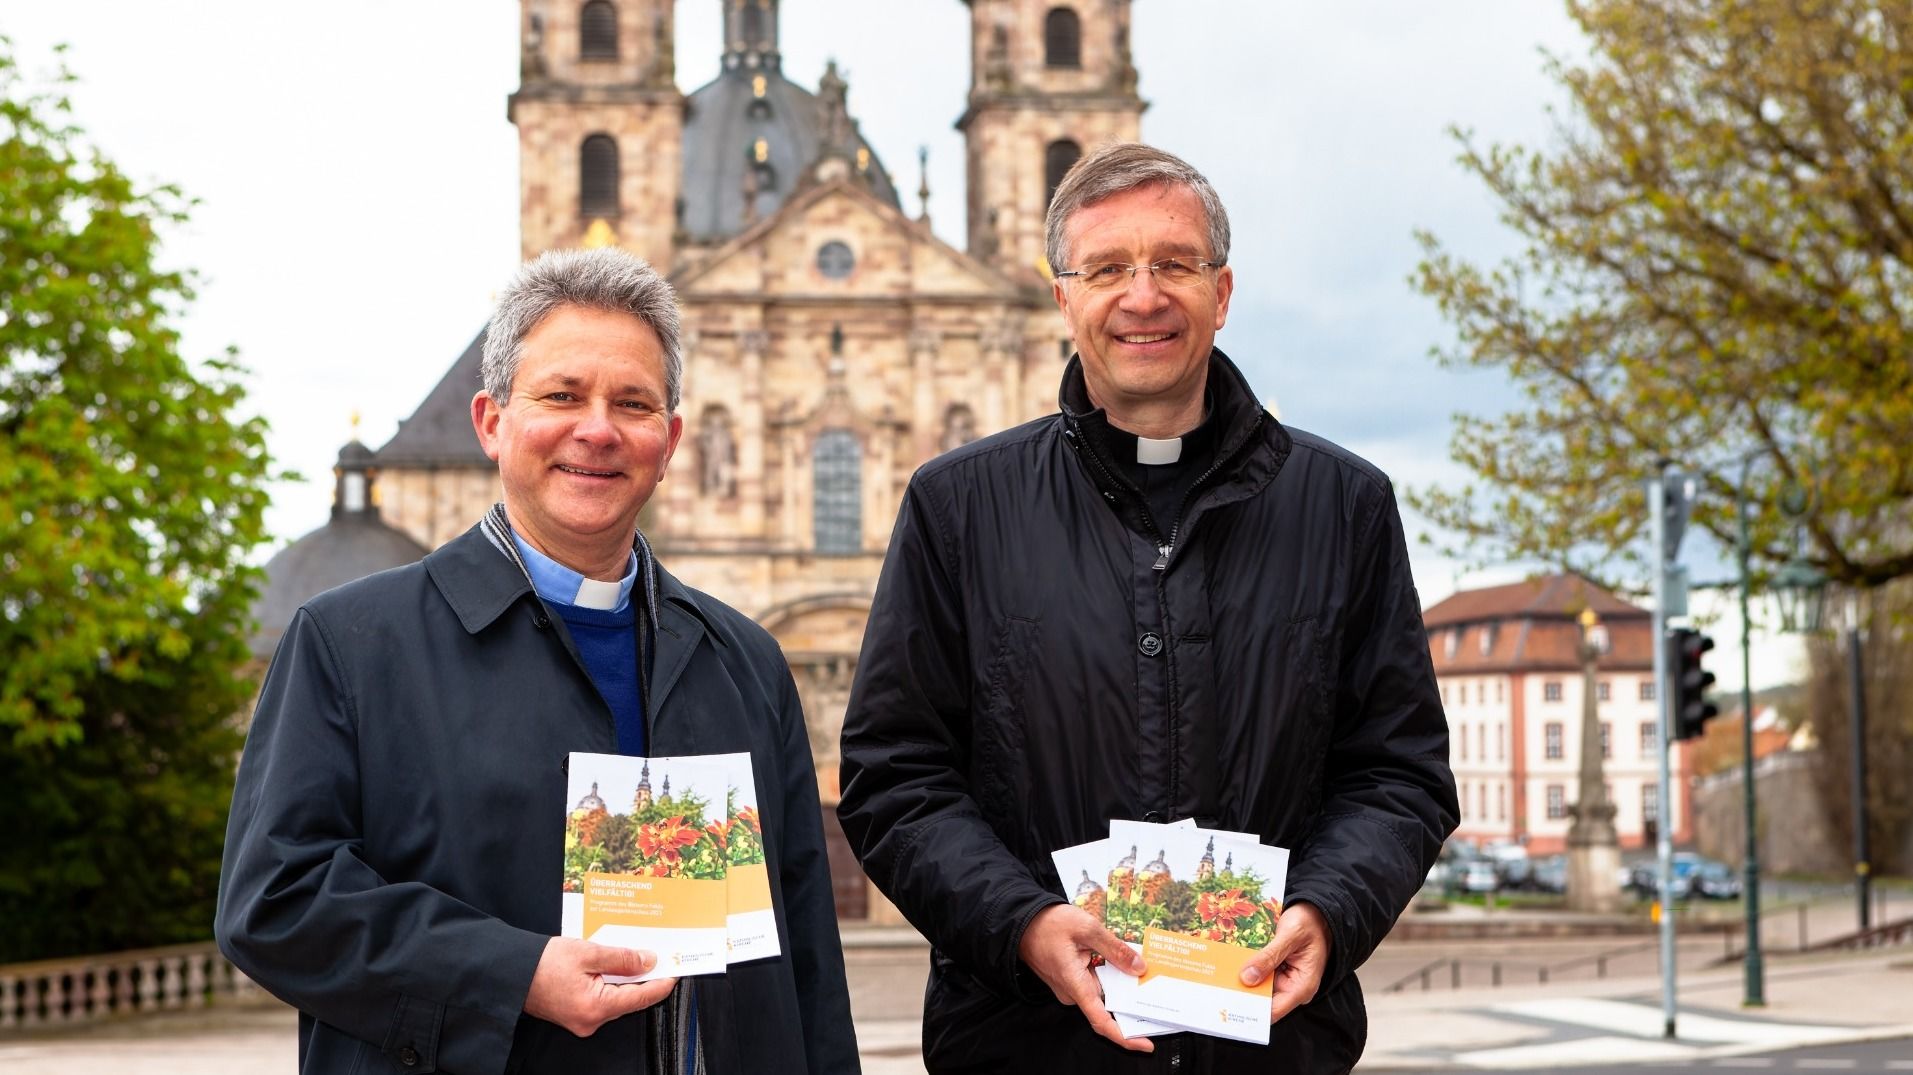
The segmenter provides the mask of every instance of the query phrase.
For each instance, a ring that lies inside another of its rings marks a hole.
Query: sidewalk
[[[1665,1039],[1659,978],[1612,979],[1541,989],[1476,989],[1369,996],[1370,1034],[1360,1072],[1452,1069],[1528,1069],[1629,1061],[1687,1064],[1787,1047],[1913,1036],[1913,953],[1899,952],[1791,958],[1767,964],[1764,1009],[1743,1009],[1744,973],[1739,965],[1677,977],[1676,1039]]]

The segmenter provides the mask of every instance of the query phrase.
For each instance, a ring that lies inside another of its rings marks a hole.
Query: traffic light
[[[1715,681],[1715,676],[1701,667],[1702,656],[1715,647],[1712,639],[1691,628],[1677,628],[1668,633],[1668,665],[1672,682],[1671,694],[1673,734],[1675,740],[1693,739],[1702,735],[1707,721],[1717,715],[1718,708],[1706,699],[1706,692]]]

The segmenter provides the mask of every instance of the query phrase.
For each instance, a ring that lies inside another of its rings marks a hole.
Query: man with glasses
[[[1458,816],[1445,729],[1392,488],[1380,471],[1333,444],[1277,423],[1215,342],[1233,294],[1227,214],[1209,182],[1182,160],[1144,145],[1118,143],[1084,157],[1058,187],[1046,220],[1053,289],[1077,350],[1063,374],[1059,413],[945,453],[915,474],[900,509],[844,725],[840,818],[867,872],[934,945],[924,1024],[924,1058],[931,1072],[1349,1071],[1362,1051],[1367,1025],[1355,973],[1417,890]],[[1103,837],[1117,817],[1246,831],[1293,851],[1277,934],[1243,979],[1274,978],[1269,1047],[1187,1034],[1125,1040],[1102,1004],[1091,956],[1138,974],[1141,960],[1087,913],[1064,902],[1049,852]]]

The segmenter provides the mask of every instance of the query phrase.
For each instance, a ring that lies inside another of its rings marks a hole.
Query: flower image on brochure
[[[652,971],[635,979],[606,977],[612,982],[724,972],[727,963],[729,898],[728,805],[731,786],[730,767],[714,757],[656,759],[575,752],[570,755],[565,826],[562,909],[562,934],[598,943],[654,951],[658,960]]]
[[[1114,820],[1110,838],[1120,847],[1136,846],[1137,854],[1121,859],[1105,898],[1104,922],[1123,939],[1139,943],[1148,969],[1123,1003],[1129,1014],[1201,1033],[1264,1044],[1268,1042],[1272,977],[1253,987],[1242,986],[1237,975],[1272,938],[1282,904],[1289,852],[1246,840],[1236,834]]]

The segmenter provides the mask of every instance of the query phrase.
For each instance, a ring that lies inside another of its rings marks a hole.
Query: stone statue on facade
[[[940,451],[946,452],[969,443],[977,439],[977,428],[975,416],[971,408],[963,404],[953,404],[946,411],[943,431],[939,443]]]
[[[699,486],[704,495],[727,499],[736,496],[736,449],[735,436],[729,415],[723,408],[711,408],[705,412],[697,434]]]

